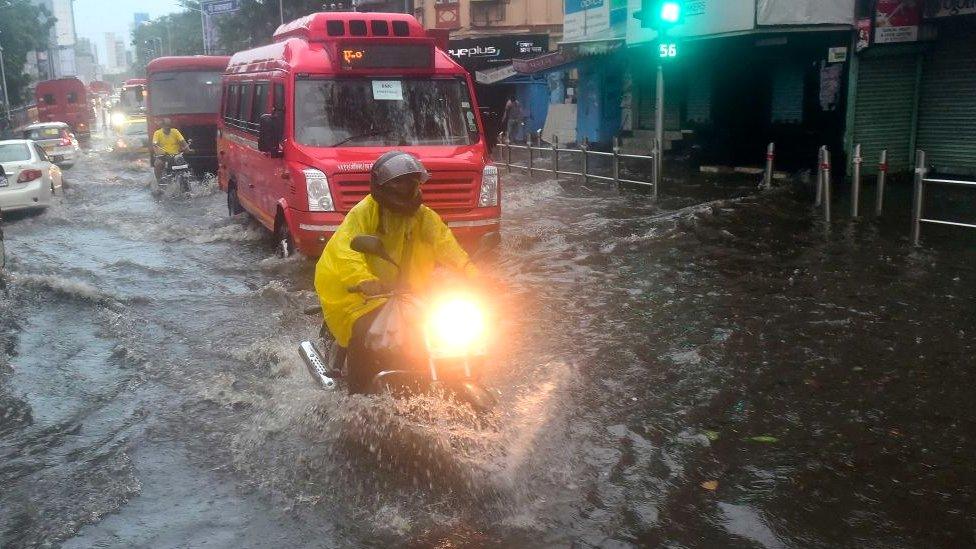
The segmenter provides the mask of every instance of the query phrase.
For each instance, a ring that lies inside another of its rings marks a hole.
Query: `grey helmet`
[[[373,165],[371,172],[370,192],[374,199],[384,208],[399,214],[408,215],[415,213],[422,203],[422,197],[420,192],[419,185],[406,194],[398,192],[386,185],[397,178],[409,175],[416,175],[420,185],[429,180],[430,176],[423,164],[414,156],[406,152],[394,150],[381,155]]]

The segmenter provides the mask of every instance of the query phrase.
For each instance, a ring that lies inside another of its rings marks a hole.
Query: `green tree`
[[[273,34],[280,23],[278,0],[241,0],[240,10],[234,13],[222,15],[215,21],[219,32],[220,49],[224,52],[231,53],[271,43]],[[323,10],[323,0],[288,0],[282,3],[285,22]]]
[[[188,9],[183,11],[160,17],[136,27],[132,33],[132,44],[135,50],[135,65],[132,69],[133,74],[141,75],[145,73],[145,67],[148,62],[156,57],[167,56],[198,55],[204,54],[200,12]],[[187,7],[194,8],[192,4],[186,2]]]
[[[50,31],[56,20],[43,6],[35,6],[28,0],[0,0],[0,46],[3,50],[6,78],[11,105],[20,105],[27,102],[27,88],[30,83],[30,76],[24,70],[28,52],[35,50],[46,50]]]

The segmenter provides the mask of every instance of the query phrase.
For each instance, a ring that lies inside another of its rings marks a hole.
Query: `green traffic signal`
[[[673,26],[680,24],[682,20],[682,0],[641,0],[641,9],[634,13],[634,17],[641,21],[641,28],[652,28],[660,30],[665,30]]]
[[[674,1],[666,1],[661,4],[660,14],[659,15],[660,19],[663,23],[674,24],[678,23],[681,18],[681,6],[680,2]]]

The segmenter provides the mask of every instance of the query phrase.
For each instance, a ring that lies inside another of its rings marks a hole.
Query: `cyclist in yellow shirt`
[[[182,152],[186,152],[190,151],[190,147],[178,129],[173,128],[171,120],[168,118],[161,119],[161,127],[155,131],[152,138],[153,150],[156,156],[154,164],[155,177],[158,183],[161,179],[166,160],[165,156],[173,156]]]

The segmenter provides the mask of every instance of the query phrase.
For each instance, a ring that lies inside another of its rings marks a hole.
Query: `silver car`
[[[48,156],[38,144],[30,140],[0,140],[0,210],[5,212],[26,209],[44,209],[50,205],[52,195],[62,188],[62,173],[60,168],[49,160]]]
[[[59,122],[32,123],[23,130],[23,138],[37,142],[44,150],[52,162],[66,169],[71,167],[75,162],[80,152],[79,144],[67,123]]]

